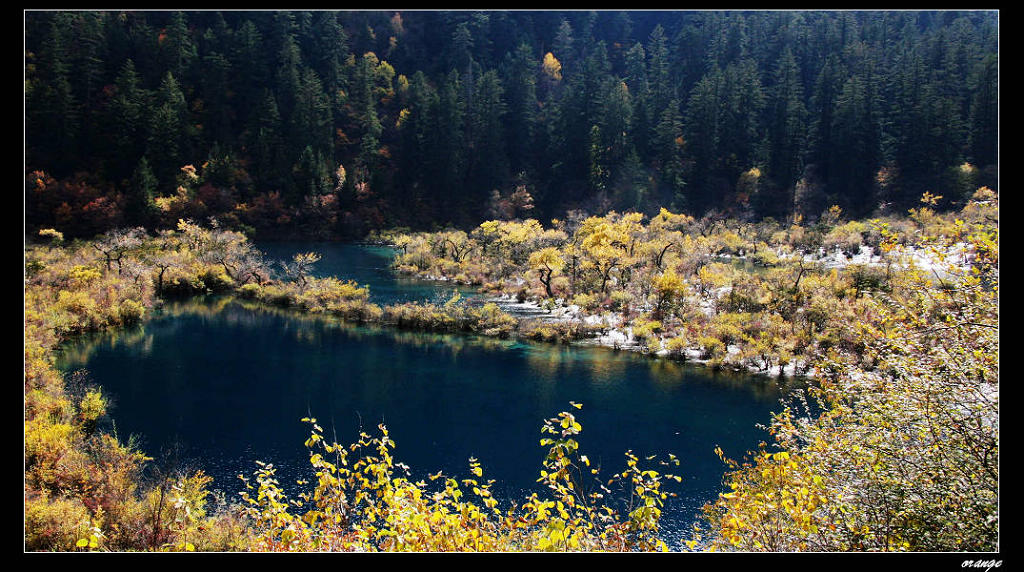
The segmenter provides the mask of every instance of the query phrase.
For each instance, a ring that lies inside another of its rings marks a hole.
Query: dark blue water
[[[724,466],[714,453],[716,444],[735,459],[768,437],[756,424],[766,423],[785,391],[774,379],[713,373],[704,369],[602,348],[564,346],[349,326],[327,317],[311,317],[223,298],[170,304],[156,317],[137,329],[85,338],[64,347],[59,366],[66,370],[85,368],[115,404],[111,412],[120,436],[140,435],[144,452],[156,456],[171,443],[178,443],[183,455],[215,478],[214,487],[233,495],[241,488],[237,473],[253,473],[256,460],[275,463],[284,486],[310,474],[303,444],[310,431],[300,418],[311,415],[341,444],[357,441],[360,429],[375,435],[378,423],[385,423],[397,445],[394,458],[412,467],[414,479],[440,469],[459,478],[468,477],[468,458],[478,458],[500,496],[522,500],[537,478],[545,451],[539,445],[543,419],[571,410],[582,424],[581,450],[608,475],[623,468],[625,450],[641,455],[675,453],[683,462],[672,470],[684,480],[669,489],[681,495],[668,504],[665,522],[672,540],[691,523],[694,514],[720,491]],[[318,245],[325,256],[321,268],[371,284],[371,294],[392,300],[417,299],[438,285],[396,280],[386,271],[388,257],[375,250],[347,245]],[[353,272],[343,272],[345,256],[355,260]],[[582,410],[571,409],[570,401],[584,404]]]

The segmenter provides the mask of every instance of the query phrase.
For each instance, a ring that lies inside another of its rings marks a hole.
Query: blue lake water
[[[791,387],[773,378],[724,373],[608,349],[400,331],[349,325],[328,317],[313,317],[224,298],[169,303],[141,327],[82,338],[63,346],[58,365],[65,371],[84,369],[114,402],[111,414],[119,436],[138,435],[143,450],[154,457],[175,443],[184,459],[216,478],[213,487],[234,498],[242,487],[238,473],[252,474],[256,460],[274,463],[283,487],[295,493],[294,479],[311,476],[303,443],[310,433],[300,417],[315,416],[328,435],[345,444],[357,440],[360,429],[375,435],[377,425],[384,422],[396,444],[395,459],[410,466],[415,479],[440,469],[459,478],[469,477],[468,458],[479,458],[486,478],[496,479],[495,491],[501,498],[522,500],[534,487],[545,451],[539,444],[543,419],[571,410],[582,424],[581,450],[607,474],[622,470],[627,449],[641,456],[674,453],[683,463],[672,470],[684,480],[668,488],[679,495],[666,506],[666,539],[676,543],[702,505],[717,496],[725,467],[713,451],[717,445],[735,459],[769,437],[756,425],[767,423]],[[290,243],[260,246],[271,257],[287,258],[295,251],[316,250],[324,255],[317,271],[370,284],[371,297],[380,304],[406,300],[444,300],[451,296],[452,285],[394,278],[388,269],[390,249],[339,244]],[[582,410],[571,409],[570,401],[584,404]]]

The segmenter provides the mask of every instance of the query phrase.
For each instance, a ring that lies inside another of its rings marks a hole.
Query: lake
[[[472,336],[431,334],[345,324],[331,317],[314,316],[218,297],[168,303],[140,327],[78,338],[62,347],[57,365],[64,371],[84,369],[112,400],[111,414],[118,436],[138,435],[143,451],[158,458],[174,444],[180,457],[214,477],[213,487],[236,499],[242,487],[238,473],[253,474],[256,460],[273,463],[286,490],[298,492],[294,480],[312,475],[303,443],[310,433],[300,417],[315,416],[327,435],[346,445],[358,439],[360,429],[375,436],[378,423],[385,423],[395,444],[395,459],[410,466],[415,480],[440,469],[458,478],[468,477],[468,458],[479,459],[499,498],[523,500],[534,487],[545,451],[539,444],[543,420],[571,410],[582,425],[581,450],[608,475],[625,468],[623,453],[677,455],[683,463],[671,471],[684,479],[668,488],[679,495],[666,506],[665,539],[677,543],[702,505],[717,496],[725,467],[713,451],[717,445],[735,459],[769,437],[757,424],[766,424],[792,386],[771,378],[720,372],[606,348],[546,344]],[[316,250],[323,255],[317,271],[370,285],[371,299],[380,304],[409,300],[443,301],[450,297],[453,285],[395,278],[388,268],[390,249],[343,244],[291,243],[260,246],[272,258],[286,259],[295,251]],[[582,410],[574,410],[568,402],[582,403]]]

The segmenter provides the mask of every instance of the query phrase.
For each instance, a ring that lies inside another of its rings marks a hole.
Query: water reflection
[[[779,378],[725,370],[713,371],[702,366],[673,360],[652,358],[631,352],[591,346],[566,345],[524,340],[501,339],[484,336],[411,331],[376,325],[357,325],[330,315],[305,313],[222,296],[210,296],[186,301],[168,302],[157,311],[155,319],[138,326],[84,335],[59,349],[60,363],[81,365],[88,363],[92,355],[100,350],[125,352],[143,357],[153,354],[157,338],[163,343],[158,350],[173,352],[174,340],[187,324],[180,319],[186,316],[203,327],[224,327],[243,330],[264,329],[269,318],[275,318],[276,331],[299,344],[312,347],[324,347],[325,339],[342,335],[351,342],[358,343],[383,337],[393,344],[412,350],[429,351],[435,360],[448,366],[457,366],[461,354],[469,349],[485,352],[512,352],[524,358],[530,379],[552,384],[584,367],[588,381],[597,389],[612,388],[627,376],[627,369],[652,381],[665,393],[696,380],[735,393],[744,393],[757,402],[771,401],[807,386],[803,379]],[[401,355],[380,357],[386,362]]]

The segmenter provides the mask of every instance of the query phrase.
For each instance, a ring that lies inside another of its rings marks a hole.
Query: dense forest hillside
[[[261,236],[361,237],[373,229],[403,226],[420,229],[452,225],[468,230],[486,219],[553,218],[573,209],[598,214],[614,209],[655,215],[662,206],[696,216],[716,212],[745,220],[804,218],[811,221],[833,204],[852,217],[905,212],[926,192],[942,197],[938,209],[960,208],[981,185],[998,191],[998,12],[761,11],[743,12],[432,11],[278,12],[212,11],[29,11],[25,13],[26,231],[54,227],[69,236],[91,236],[118,226],[172,227],[180,219],[207,220]]]

